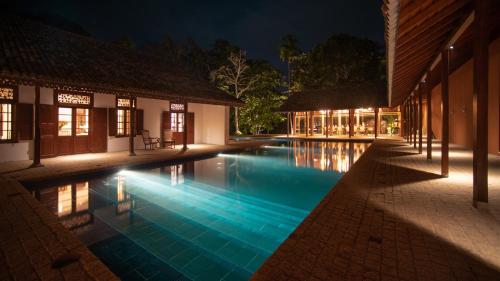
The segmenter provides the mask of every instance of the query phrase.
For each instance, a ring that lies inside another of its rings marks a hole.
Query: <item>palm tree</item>
[[[280,55],[280,59],[287,62],[288,74],[288,94],[292,93],[291,92],[291,63],[295,57],[299,54],[298,44],[298,40],[295,36],[291,34],[286,34],[288,35],[283,36],[281,40]]]

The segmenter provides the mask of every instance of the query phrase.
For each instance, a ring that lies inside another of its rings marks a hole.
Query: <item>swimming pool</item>
[[[294,230],[365,150],[369,144],[363,143],[328,142],[277,142],[271,145],[235,154],[220,154],[216,157],[173,165],[146,169],[124,170],[114,174],[36,190],[37,198],[58,216],[63,224],[70,229],[119,277],[125,280],[247,280]]]

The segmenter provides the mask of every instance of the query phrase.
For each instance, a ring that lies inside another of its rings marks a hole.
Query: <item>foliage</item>
[[[286,120],[282,114],[273,111],[280,106],[287,97],[286,94],[281,93],[280,90],[282,85],[281,72],[266,61],[252,61],[250,64],[249,75],[259,78],[250,91],[244,95],[242,99],[246,104],[240,110],[240,128],[245,133],[258,134],[264,131],[271,131],[281,122]]]
[[[216,85],[221,89],[233,95],[237,98],[241,97],[252,88],[259,78],[259,75],[248,75],[249,66],[248,66],[245,52],[241,50],[229,54],[228,61],[229,63],[218,68],[211,76]],[[234,119],[236,134],[240,134],[238,114],[239,109],[235,107],[234,114],[235,114]]]
[[[297,57],[295,66],[296,70],[293,87],[302,89],[307,88],[322,88],[331,87],[339,83],[346,82],[357,82],[362,81],[384,79],[385,73],[383,66],[383,53],[380,46],[371,40],[354,37],[346,34],[341,34],[332,36],[324,42],[317,45],[309,52],[301,56]]]

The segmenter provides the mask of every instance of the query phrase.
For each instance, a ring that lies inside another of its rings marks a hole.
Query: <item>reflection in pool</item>
[[[361,143],[312,142],[281,142],[269,146],[236,154],[221,154],[212,158],[150,169],[124,170],[111,175],[35,190],[35,196],[53,212],[58,215],[61,222],[70,229],[106,264],[121,278],[127,280],[178,280],[246,280],[269,257],[336,183],[341,176],[366,149],[369,144]]]

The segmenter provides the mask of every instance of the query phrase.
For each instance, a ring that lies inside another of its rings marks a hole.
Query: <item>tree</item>
[[[259,77],[253,87],[242,98],[245,104],[240,110],[240,128],[245,133],[258,134],[265,130],[268,132],[272,130],[279,124],[286,120],[283,115],[273,111],[280,106],[287,97],[287,95],[281,91],[283,82],[281,72],[267,61],[250,61],[249,75]]]
[[[255,83],[260,78],[257,76],[249,76],[248,71],[249,67],[247,63],[245,52],[241,50],[235,53],[231,53],[228,58],[228,64],[222,66],[216,70],[212,77],[217,85],[223,90],[234,95],[238,99],[242,97],[246,92],[250,90]],[[234,118],[236,134],[238,135],[242,134],[239,128],[238,112],[238,108],[235,108],[235,113]]]
[[[288,34],[281,38],[280,57],[280,59],[287,62],[288,75],[288,93],[290,94],[291,93],[292,73],[291,66],[291,62],[298,56],[300,52],[298,48],[298,41],[295,36],[291,34]]]

